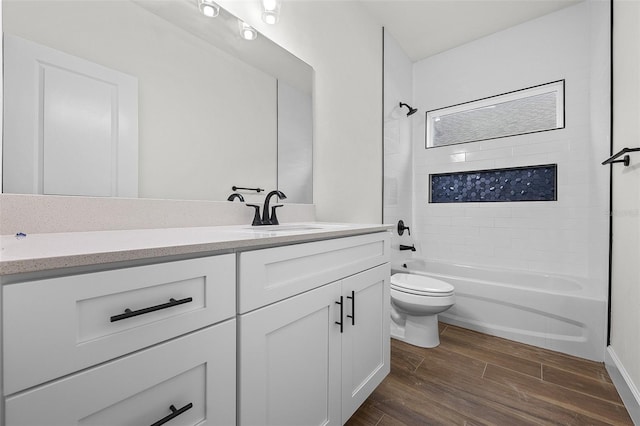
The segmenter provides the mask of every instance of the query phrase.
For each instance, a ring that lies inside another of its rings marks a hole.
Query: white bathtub
[[[409,272],[433,277],[450,283],[455,287],[456,305],[438,317],[441,321],[493,335],[597,361],[604,360],[606,324],[606,301],[590,295],[578,279],[566,277],[440,263],[416,259],[392,266],[392,272]]]

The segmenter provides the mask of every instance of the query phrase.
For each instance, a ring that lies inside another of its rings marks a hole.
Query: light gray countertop
[[[30,234],[25,237],[7,236],[0,236],[0,275],[7,275],[138,260],[174,256],[257,249],[272,246],[351,236],[391,230],[392,225],[358,224],[345,224],[314,222],[284,224],[277,226],[266,226],[254,227],[246,225],[132,230],[56,233]]]

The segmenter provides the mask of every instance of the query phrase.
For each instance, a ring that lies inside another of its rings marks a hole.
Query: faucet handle
[[[260,207],[259,205],[251,204],[247,204],[245,205],[251,207],[255,208],[254,216],[252,224],[252,226],[258,226],[263,224],[261,220],[260,213]]]
[[[274,205],[270,207],[272,208],[271,209],[270,224],[275,225],[279,225],[279,222],[276,215],[276,208],[282,207],[284,205]]]
[[[410,229],[407,225],[406,227],[403,220],[399,220],[397,225],[397,229],[398,235],[402,236],[403,235],[405,230],[408,232],[408,235],[412,235],[410,233]]]

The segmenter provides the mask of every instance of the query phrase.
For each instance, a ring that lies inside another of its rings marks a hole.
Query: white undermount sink
[[[276,225],[254,226],[243,228],[242,231],[249,231],[255,233],[265,233],[288,232],[323,230],[338,230],[344,228],[344,225],[324,224],[285,224],[281,225]]]

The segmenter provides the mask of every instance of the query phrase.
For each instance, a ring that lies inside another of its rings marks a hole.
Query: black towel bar
[[[616,160],[621,156],[628,153],[640,151],[640,147],[636,148],[627,148],[625,147],[617,153],[613,155],[605,161],[601,163],[603,165],[617,163],[624,163],[625,166],[629,166],[630,162],[630,158],[629,155],[625,155],[622,160]]]
[[[239,187],[234,185],[232,188],[233,191],[242,190],[251,191],[255,191],[259,193],[265,190],[261,188],[255,188]]]

